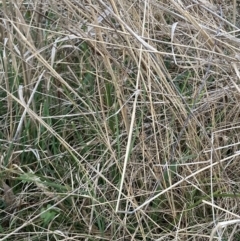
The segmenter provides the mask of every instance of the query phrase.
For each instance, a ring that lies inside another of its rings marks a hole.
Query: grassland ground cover
[[[0,216],[0,240],[40,240],[79,240],[168,241],[240,240],[239,224],[240,220],[240,104],[240,51],[238,1],[196,0],[147,0],[143,1],[123,0],[58,0],[15,0],[11,1],[1,0],[0,5]]]

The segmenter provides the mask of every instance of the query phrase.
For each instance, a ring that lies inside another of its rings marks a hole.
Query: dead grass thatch
[[[1,34],[0,117],[0,146],[2,190],[1,207],[0,240],[193,240],[238,240],[239,206],[239,126],[240,108],[238,102],[240,98],[239,47],[239,25],[237,1],[184,0],[154,1],[101,0],[29,1],[4,1],[0,3],[1,13],[0,30]],[[9,193],[15,200],[5,200]]]

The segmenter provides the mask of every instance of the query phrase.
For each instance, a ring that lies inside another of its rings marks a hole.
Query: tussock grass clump
[[[1,12],[1,28],[0,123],[1,207],[0,240],[203,240],[238,240],[239,204],[239,122],[240,110],[239,106],[240,92],[238,15],[236,1],[128,1],[124,0],[112,1],[97,0],[93,1],[7,1],[0,2]]]

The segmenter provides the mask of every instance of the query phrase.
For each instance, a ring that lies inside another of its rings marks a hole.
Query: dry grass
[[[0,168],[2,195],[1,206],[0,240],[165,240],[193,241],[212,240],[240,240],[239,227],[239,186],[240,182],[239,153],[240,108],[238,104],[240,97],[239,49],[240,45],[238,23],[237,1],[148,0],[144,1],[111,0],[57,1],[9,1],[1,0],[1,25],[0,126]]]

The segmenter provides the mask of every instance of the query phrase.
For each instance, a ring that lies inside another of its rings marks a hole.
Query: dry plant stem
[[[95,209],[94,205],[96,204],[94,200],[93,200],[91,209],[90,220],[90,224],[92,225],[89,225],[89,233],[91,233],[93,227],[94,219],[94,207]],[[97,192],[97,187],[99,176],[97,176],[94,182],[94,190],[96,194]],[[97,168],[98,173],[100,169],[100,165],[98,163]]]
[[[38,80],[33,90],[32,91],[32,92],[27,104],[25,102],[23,98],[23,90],[22,92],[23,86],[20,85],[19,88],[19,97],[22,103],[28,107],[29,107],[34,97],[34,95],[43,76],[45,72],[44,70],[41,75],[40,75]],[[18,125],[15,135],[13,139],[14,142],[17,141],[19,135],[22,129],[23,122],[25,118],[27,112],[27,108],[25,108]]]
[[[236,11],[237,7],[236,2],[238,0],[233,0],[233,23],[236,27]],[[235,36],[235,33],[234,34]]]
[[[210,181],[211,195],[212,211],[213,221],[216,226],[215,208],[214,210],[214,198],[213,193],[214,195],[213,186],[213,170],[212,166],[211,166],[210,170]],[[211,152],[211,165],[214,163],[213,162],[213,157],[214,151],[215,151],[213,147],[214,147],[214,135],[212,132],[211,139],[211,147],[212,145]]]
[[[142,56],[142,45],[141,45],[139,57],[138,68],[138,73],[137,75],[135,88],[136,90],[135,94],[135,98],[133,106],[133,112],[132,112],[130,128],[128,138],[127,146],[125,156],[123,169],[120,186],[119,191],[119,193],[116,206],[116,212],[120,211],[119,210],[120,201],[122,193],[123,185],[125,177],[126,170],[127,164],[130,154],[130,150],[132,142],[132,136],[134,127],[136,112],[136,107],[139,93],[140,93],[139,89],[139,85],[141,72],[140,73],[141,68]],[[147,4],[146,6],[147,1],[145,1],[144,15],[143,19],[142,30],[142,35],[144,35],[144,27],[146,19],[146,12]]]
[[[123,186],[126,170],[128,159],[130,155],[130,150],[132,141],[132,137],[134,126],[135,121],[136,107],[138,97],[139,93],[139,91],[136,91],[135,98],[133,106],[133,110],[132,115],[130,127],[128,138],[127,146],[124,160],[124,164],[122,174],[121,181],[119,189],[119,193],[116,206],[116,212],[121,212],[123,211],[119,211],[120,200],[121,198]]]
[[[236,64],[237,63],[232,63],[232,65],[236,73],[239,80],[240,80],[240,73]],[[238,85],[234,82],[232,78],[231,79],[230,77],[231,81],[239,93],[240,93],[240,89]]]
[[[4,70],[4,74],[6,90],[10,92],[9,80],[8,75],[8,65],[7,56],[6,52],[8,39],[6,38],[4,38],[3,49],[3,60]],[[13,123],[12,119],[13,121],[12,112],[13,114],[12,107],[12,100],[10,96],[8,96],[7,99],[8,99],[7,104],[8,102],[8,112],[10,115],[10,136],[13,132],[13,128],[12,123]],[[12,136],[11,135],[10,138],[11,140],[12,138]]]

